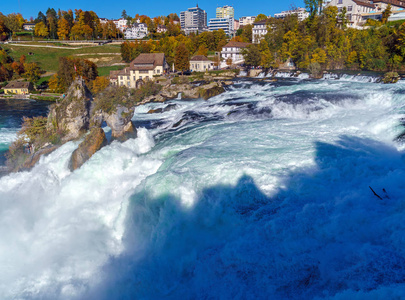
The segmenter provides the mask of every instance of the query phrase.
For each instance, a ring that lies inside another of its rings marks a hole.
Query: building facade
[[[256,22],[253,24],[252,35],[252,42],[255,43],[260,43],[260,42],[268,32],[267,24],[268,20],[269,19]]]
[[[348,20],[348,26],[354,28],[360,28],[365,23],[367,18],[372,16],[370,14],[375,13],[375,6],[371,1],[345,0],[331,0],[328,5],[333,6],[337,6],[339,13],[343,11],[343,7],[346,7],[346,16]]]
[[[118,29],[122,32],[125,32],[126,28],[127,30],[128,24],[127,26],[128,22],[126,19],[122,18],[120,18],[122,19],[112,20],[116,27]]]
[[[33,31],[35,29],[35,25],[37,24],[34,23],[24,23],[23,25],[23,29],[27,31]]]
[[[5,94],[16,94],[23,95],[28,94],[32,89],[33,91],[33,86],[31,82],[11,81],[13,82],[8,83],[3,89]]]
[[[186,34],[202,32],[207,30],[207,13],[203,10],[197,6],[193,8],[190,8],[186,11],[181,12],[180,15],[180,20],[181,28]]]
[[[111,84],[115,83],[119,86],[125,86],[131,88],[138,88],[140,84],[146,81],[150,80],[154,80],[154,75],[163,75],[169,70],[169,66],[166,61],[164,53],[142,53],[130,63],[130,66],[116,73],[112,71],[114,73],[110,73],[110,80]]]
[[[222,29],[228,36],[233,36],[235,32],[234,25],[234,19],[231,17],[226,17],[224,18],[218,18],[210,19],[209,24],[209,31],[213,31]]]
[[[256,16],[247,16],[239,18],[239,23],[240,27],[248,25],[252,25],[254,22],[256,18]]]
[[[250,43],[237,42],[231,41],[222,48],[221,55],[222,60],[221,64],[221,68],[225,68],[227,65],[226,61],[231,58],[233,64],[235,65],[244,63],[244,59],[241,53],[242,49],[243,49],[250,45]]]
[[[149,32],[148,31],[147,25],[144,23],[135,23],[130,27],[125,30],[125,35],[124,33],[125,39],[142,39],[148,36]]]
[[[279,19],[283,19],[290,15],[297,15],[299,21],[302,21],[309,17],[309,13],[307,12],[305,8],[299,8],[292,10],[284,11],[280,13],[275,14],[274,17]]]
[[[191,71],[196,72],[204,72],[210,70],[212,70],[214,67],[214,63],[205,56],[201,55],[197,55],[197,56],[192,57],[190,61],[190,65]]]
[[[222,7],[217,7],[216,12],[216,18],[225,18],[230,17],[234,18],[234,8],[231,6],[224,6]]]

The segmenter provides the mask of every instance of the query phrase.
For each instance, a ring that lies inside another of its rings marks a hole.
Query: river
[[[386,299],[405,298],[405,225],[404,146],[395,139],[404,129],[401,125],[405,104],[405,82],[389,85],[378,84],[373,77],[346,76],[308,81],[304,75],[294,78],[282,74],[278,82],[240,80],[225,93],[209,100],[171,101],[171,110],[160,114],[147,114],[150,109],[165,108],[168,104],[152,103],[137,107],[133,119],[138,128],[138,137],[124,143],[114,142],[98,152],[78,170],[70,173],[68,165],[69,158],[79,142],[69,142],[41,160],[31,171],[7,175],[0,178],[0,292],[2,299]],[[11,135],[1,134],[0,144],[12,141],[17,125]]]

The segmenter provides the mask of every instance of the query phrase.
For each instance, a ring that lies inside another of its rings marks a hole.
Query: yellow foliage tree
[[[69,23],[66,19],[62,18],[58,20],[58,29],[57,33],[60,40],[65,40],[68,38],[70,29],[69,27]]]
[[[92,91],[93,93],[97,93],[103,90],[107,87],[108,87],[109,83],[110,83],[107,77],[103,76],[98,76],[92,83]]]
[[[47,26],[42,22],[40,22],[35,25],[34,34],[39,37],[46,37],[50,34],[49,33]]]

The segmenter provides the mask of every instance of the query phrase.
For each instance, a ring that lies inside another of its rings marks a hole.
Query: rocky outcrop
[[[47,127],[50,128],[57,129],[64,132],[63,140],[64,142],[78,138],[84,134],[89,128],[91,109],[93,98],[83,79],[78,78],[72,83],[67,92],[66,97],[59,102],[51,106],[49,115],[48,116],[48,122]]]
[[[91,123],[92,125],[100,127],[104,121],[111,128],[112,134],[112,140],[118,140],[123,142],[130,138],[136,138],[137,132],[131,120],[133,116],[134,112],[134,108],[129,109],[118,104],[115,111],[111,113],[107,113],[102,111],[98,111],[94,113],[91,119]]]
[[[387,72],[382,79],[382,81],[384,84],[388,84],[397,83],[399,81],[400,77],[398,73],[396,72]]]
[[[151,102],[162,102],[178,98],[180,94],[182,99],[193,99],[204,98],[205,100],[222,93],[226,91],[224,87],[234,84],[228,77],[226,81],[218,80],[209,82],[203,81],[202,84],[192,84],[188,83],[174,84],[164,86],[159,94],[145,98],[140,104]],[[236,73],[229,72],[234,75]]]
[[[152,109],[148,111],[148,114],[152,114],[159,113],[167,112],[173,110],[177,108],[177,105],[175,104],[170,104],[162,108]]]
[[[216,85],[209,88],[204,88],[200,90],[199,95],[202,98],[206,100],[208,100],[208,99],[221,94],[225,92],[225,88],[224,87],[220,85]]]
[[[106,145],[107,145],[107,141],[106,136],[102,128],[91,128],[91,132],[87,135],[83,141],[73,153],[70,160],[69,165],[69,170],[73,171],[79,168],[99,150]]]

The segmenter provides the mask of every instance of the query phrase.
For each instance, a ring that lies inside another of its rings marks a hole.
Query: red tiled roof
[[[227,43],[223,48],[231,47],[240,48],[245,48],[250,45],[252,44],[250,43],[240,42],[230,41],[229,43],[228,41],[228,45]]]
[[[133,70],[151,70],[155,68],[157,66],[164,66],[165,61],[165,57],[164,53],[142,53],[130,63],[130,69]]]
[[[380,3],[380,2],[393,5],[398,7],[405,8],[405,1],[391,0],[376,0],[372,2],[375,3]]]
[[[375,7],[375,5],[367,2],[357,0],[353,0],[353,3],[354,1],[357,5],[369,7],[374,9]]]

